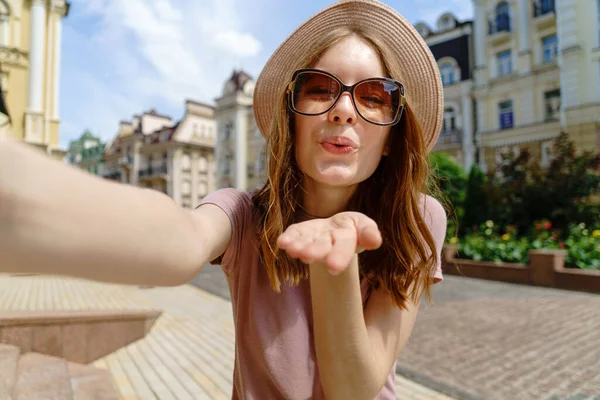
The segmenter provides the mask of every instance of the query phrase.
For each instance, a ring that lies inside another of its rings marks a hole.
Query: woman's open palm
[[[277,245],[288,253],[291,257],[299,259],[305,263],[324,262],[331,273],[338,274],[344,271],[349,265],[354,255],[364,250],[372,250],[378,248],[382,242],[381,235],[376,223],[372,219],[361,213],[355,212],[343,212],[326,219],[315,219],[291,225],[278,237]]]

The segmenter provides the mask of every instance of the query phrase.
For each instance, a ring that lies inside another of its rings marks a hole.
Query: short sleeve
[[[201,201],[198,207],[207,204],[215,205],[224,211],[230,220],[232,228],[232,237],[229,246],[221,256],[209,262],[214,265],[220,265],[227,274],[232,266],[236,265],[240,254],[242,254],[242,249],[247,229],[251,226],[252,220],[252,197],[250,193],[232,188],[223,188],[210,193]]]
[[[434,239],[437,257],[436,266],[433,276],[435,284],[443,280],[441,260],[441,255],[445,239],[447,226],[447,218],[445,210],[438,200],[430,196],[424,196],[424,219]]]

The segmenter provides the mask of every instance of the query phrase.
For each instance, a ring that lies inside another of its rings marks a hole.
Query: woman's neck
[[[304,188],[304,193],[302,205],[303,211],[313,217],[318,218],[328,218],[338,213],[345,211],[352,195],[356,189],[356,186],[346,187],[340,187],[326,186],[313,182],[309,183],[305,181]]]

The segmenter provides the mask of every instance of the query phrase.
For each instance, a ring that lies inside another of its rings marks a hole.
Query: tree
[[[440,152],[435,152],[429,154],[429,161],[433,174],[433,186],[437,188],[433,190],[433,196],[444,205],[448,213],[448,236],[453,236],[456,232],[458,222],[462,219],[464,212],[465,191],[467,180],[466,174],[463,168],[454,161],[448,154]]]

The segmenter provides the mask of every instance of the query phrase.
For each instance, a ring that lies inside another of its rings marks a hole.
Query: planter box
[[[475,278],[523,284],[589,292],[594,293],[600,293],[600,271],[565,268],[564,263],[567,250],[531,250],[528,252],[530,264],[500,263],[485,261],[477,261],[455,258],[459,246],[451,245],[444,245],[442,260],[442,269],[445,274],[465,276]]]

